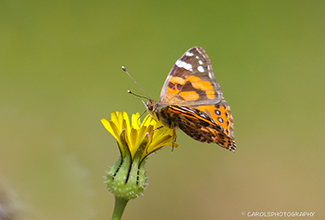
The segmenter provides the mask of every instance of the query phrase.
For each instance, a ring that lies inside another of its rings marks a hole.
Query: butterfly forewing
[[[222,99],[222,91],[214,76],[211,63],[209,58],[205,51],[200,47],[193,47],[184,53],[175,63],[169,73],[160,93],[160,103],[180,105],[184,103],[188,106],[209,104],[214,103],[219,103]]]

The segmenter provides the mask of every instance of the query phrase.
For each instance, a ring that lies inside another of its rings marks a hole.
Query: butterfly
[[[145,105],[147,110],[155,119],[160,121],[163,125],[175,130],[178,128],[192,138],[201,142],[215,143],[234,152],[236,148],[234,137],[234,123],[229,104],[224,100],[221,88],[214,76],[211,63],[209,58],[205,51],[202,47],[196,46],[185,52],[174,64],[167,77],[161,90],[159,101],[156,102],[150,99]]]

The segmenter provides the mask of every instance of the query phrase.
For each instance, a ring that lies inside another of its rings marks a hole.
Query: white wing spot
[[[203,62],[204,61],[200,60],[198,61],[201,66],[203,63]]]
[[[209,72],[209,76],[212,80],[214,76],[213,72]]]
[[[191,70],[192,72],[192,65],[181,60],[177,60],[175,64],[177,66],[180,68],[183,68],[187,70]]]
[[[204,68],[202,66],[198,66],[197,68],[199,72],[204,72]],[[210,76],[210,78],[211,78],[211,77]]]
[[[190,57],[194,55],[194,53],[192,53],[188,51],[187,51],[185,55],[189,57]]]
[[[199,59],[199,56],[196,56],[196,59]]]

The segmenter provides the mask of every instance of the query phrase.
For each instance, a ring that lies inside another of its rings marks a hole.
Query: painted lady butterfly
[[[155,118],[160,121],[166,126],[173,129],[179,128],[189,136],[201,142],[215,143],[234,152],[236,148],[233,134],[234,130],[233,126],[234,122],[231,113],[229,104],[223,98],[221,89],[214,76],[210,60],[203,48],[197,46],[189,49],[176,62],[170,71],[161,90],[159,102],[151,100],[147,103],[144,102],[148,112]]]

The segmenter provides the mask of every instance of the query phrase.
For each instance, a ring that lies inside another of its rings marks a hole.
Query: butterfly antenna
[[[137,97],[144,98],[142,99],[150,100],[150,98],[136,94],[131,91],[132,90],[127,90],[127,93],[131,94]]]
[[[122,66],[122,70],[126,72],[131,79],[133,80],[136,85],[138,85],[139,88],[144,92],[147,97],[140,96],[131,92],[132,91],[128,90],[128,93],[132,94],[138,97],[145,98],[149,100],[150,100],[150,97],[149,96],[145,91],[135,80],[128,72],[125,68],[126,67]]]

